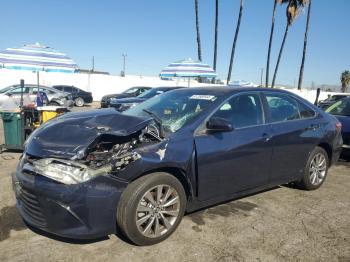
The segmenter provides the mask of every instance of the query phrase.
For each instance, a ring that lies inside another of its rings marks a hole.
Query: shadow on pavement
[[[0,211],[0,242],[10,237],[10,234],[11,230],[20,231],[26,229],[26,227],[21,218],[15,206],[9,206],[2,208]]]

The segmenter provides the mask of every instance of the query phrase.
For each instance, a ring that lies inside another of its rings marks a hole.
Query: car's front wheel
[[[126,236],[134,243],[138,245],[150,245],[158,243],[170,236],[175,230],[179,224],[184,214],[186,203],[186,195],[183,186],[177,178],[167,173],[159,172],[147,175],[136,180],[129,185],[123,193],[119,202],[117,210],[117,222],[119,227]]]
[[[80,107],[84,106],[84,102],[83,98],[79,97],[74,100],[76,106],[79,107]]]
[[[320,147],[316,147],[311,153],[307,162],[307,164],[305,168],[303,177],[301,181],[301,186],[305,189],[309,190],[313,190],[319,188],[324,182],[326,178],[328,171],[329,164],[329,160],[327,152],[322,148]]]

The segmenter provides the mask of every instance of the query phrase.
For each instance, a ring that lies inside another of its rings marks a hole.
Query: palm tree
[[[267,88],[269,84],[269,73],[270,59],[272,44],[273,36],[274,32],[275,18],[277,5],[278,3],[282,3],[282,0],[274,0],[274,3],[272,17],[272,21],[270,35],[269,41],[268,54],[267,58],[266,73],[266,82],[265,84]]]
[[[283,51],[287,37],[289,29],[299,13],[300,9],[305,6],[305,4],[306,0],[282,0],[282,3],[288,3],[286,10],[287,23],[286,24],[285,31],[280,49],[276,65],[274,72],[271,88],[274,88],[278,70]]]
[[[215,29],[214,46],[214,55],[213,64],[213,68],[216,72],[217,55],[217,46],[218,30],[218,12],[219,4],[219,0],[216,0],[215,17]]]
[[[298,90],[301,90],[303,78],[304,72],[304,68],[306,51],[308,38],[309,24],[310,21],[311,7],[312,0],[308,0],[308,11],[306,25],[305,33],[304,38],[304,43],[302,59],[299,76],[298,86]]]
[[[349,84],[350,84],[350,71],[348,70],[346,70],[341,73],[341,80],[342,87],[341,89],[343,93],[347,92]]]
[[[237,42],[239,32],[241,21],[241,19],[243,11],[243,0],[240,0],[240,7],[238,19],[236,29],[233,43],[231,53],[229,68],[227,79],[227,85],[228,85],[231,78],[231,74],[232,70],[233,61],[235,53],[235,50]]]
[[[195,0],[195,11],[196,25],[197,41],[198,58],[199,61],[202,61],[201,46],[200,36],[199,25],[198,7],[198,0]]]

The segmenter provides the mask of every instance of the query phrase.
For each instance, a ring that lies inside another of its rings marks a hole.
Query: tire
[[[117,225],[122,232],[129,240],[137,245],[152,245],[161,242],[170,236],[175,230],[179,224],[184,214],[186,203],[186,195],[183,187],[179,180],[167,173],[157,172],[142,177],[132,182],[123,192],[117,208]],[[162,188],[160,198],[163,202],[159,201],[156,205],[152,206],[150,198],[157,202],[158,188]],[[167,194],[169,189],[175,190],[171,194]],[[170,202],[175,202],[171,205],[164,207]]]
[[[85,103],[83,99],[84,98],[79,97],[75,99],[74,102],[77,107],[83,107]]]
[[[343,148],[342,154],[341,152],[340,159],[341,159],[345,161],[350,162],[350,149],[349,149],[344,150]]]
[[[327,152],[322,148],[320,147],[316,147],[311,153],[307,162],[306,166],[304,170],[304,174],[302,180],[300,181],[300,185],[303,189],[310,190],[314,190],[319,188],[324,182],[326,178],[328,172],[329,164],[329,160]]]
[[[54,101],[51,101],[51,103],[50,101],[48,105],[51,106],[60,106],[60,104]]]

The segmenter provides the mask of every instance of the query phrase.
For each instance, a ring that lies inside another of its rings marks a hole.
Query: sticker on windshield
[[[216,98],[215,96],[209,95],[193,95],[189,98],[191,99],[204,100],[214,101]]]

